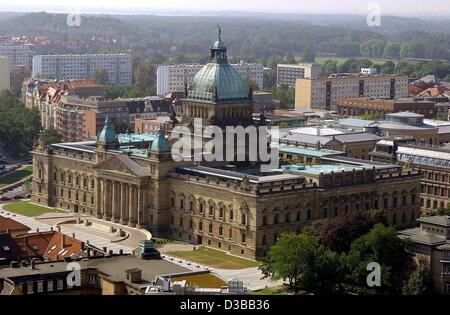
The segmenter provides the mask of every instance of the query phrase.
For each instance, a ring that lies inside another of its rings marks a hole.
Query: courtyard
[[[23,202],[18,202],[5,205],[2,207],[7,211],[30,217],[34,217],[42,215],[48,213],[56,213],[61,212],[60,210],[41,206],[29,202],[21,201]]]

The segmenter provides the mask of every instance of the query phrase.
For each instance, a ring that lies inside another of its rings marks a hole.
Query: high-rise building
[[[10,88],[10,66],[9,59],[6,57],[0,57],[0,90],[9,90]]]
[[[132,57],[128,54],[86,54],[82,55],[38,55],[33,57],[33,77],[47,76],[59,80],[70,80],[93,79],[97,70],[106,70],[108,74],[108,82],[112,84],[127,86],[132,86]]]
[[[321,79],[297,79],[296,84],[296,88],[295,107],[298,108],[336,110],[338,101],[344,98],[367,97],[394,99],[403,98],[407,97],[408,91],[408,76],[375,75],[353,74],[334,74],[327,78]]]
[[[8,57],[10,64],[13,65],[29,66],[29,64],[31,53],[29,46],[25,45],[0,45],[0,56]]]
[[[179,92],[184,91],[185,84],[191,84],[194,77],[203,67],[205,65],[197,64],[180,64],[176,65],[167,65],[159,66],[157,70],[157,95],[165,95],[171,92]],[[241,62],[237,64],[232,64],[232,67],[237,70],[242,77],[255,81],[259,88],[263,88],[263,70],[264,68],[262,64],[248,63]]]
[[[302,79],[306,78],[311,79],[318,79],[321,73],[322,69],[320,65],[308,63],[301,64],[279,64],[277,67],[277,86],[286,85],[290,87],[295,87],[295,83],[297,79]]]

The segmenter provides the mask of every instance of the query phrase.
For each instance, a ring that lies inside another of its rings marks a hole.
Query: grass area
[[[61,212],[59,210],[32,204],[29,202],[16,202],[18,203],[14,203],[3,206],[4,209],[11,212],[30,217],[38,216],[47,213]]]
[[[18,170],[10,173],[6,175],[0,176],[0,188],[12,184],[21,180],[31,175],[32,175],[32,166],[28,166]]]
[[[212,249],[206,247],[202,247],[197,250],[193,251],[186,251],[170,252],[166,254],[177,257],[208,266],[215,268],[224,269],[241,269],[257,267],[259,264],[258,262],[245,259],[230,255],[224,252]]]
[[[173,244],[185,244],[184,242],[170,239],[156,238],[152,238],[152,240],[157,248],[163,247],[164,245]]]
[[[327,60],[332,60],[337,62],[338,66],[345,62],[346,60],[351,59],[367,59],[371,60],[374,64],[379,64],[379,65],[383,64],[388,61],[392,61],[396,64],[399,60],[393,59],[376,58],[356,57],[345,57],[319,56],[317,57],[316,58],[316,63],[321,65]]]
[[[202,288],[219,288],[227,285],[227,283],[221,279],[211,274],[207,273],[204,274],[192,275],[176,277],[171,277],[171,281],[179,281],[186,280],[188,286],[192,286],[196,285]]]
[[[252,291],[252,295],[290,295],[294,294],[287,288],[289,287],[282,285],[284,286],[280,286],[271,288],[267,288],[256,291]]]

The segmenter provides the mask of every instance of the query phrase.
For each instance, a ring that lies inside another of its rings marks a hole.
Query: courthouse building
[[[135,227],[149,229],[153,235],[167,237],[212,247],[250,258],[262,256],[284,232],[299,232],[314,220],[342,215],[351,211],[374,209],[385,209],[389,224],[404,228],[414,223],[419,215],[420,174],[396,165],[365,161],[345,157],[324,159],[318,159],[314,165],[283,166],[266,172],[261,171],[258,165],[228,165],[224,162],[214,163],[185,161],[176,162],[171,155],[172,143],[167,139],[162,128],[157,134],[117,134],[108,116],[96,141],[54,144],[45,148],[41,141],[33,152],[33,202],[81,213],[86,213],[104,219]],[[183,115],[179,124],[192,128],[194,118],[203,120],[203,125],[213,124],[222,128],[227,126],[252,125],[252,90],[248,89],[243,78],[227,61],[227,49],[220,36],[211,49],[210,62],[195,76],[183,102]]]

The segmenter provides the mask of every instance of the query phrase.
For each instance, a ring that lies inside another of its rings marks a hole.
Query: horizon
[[[1,12],[22,12],[27,13],[44,11],[50,13],[59,13],[80,12],[81,14],[134,15],[197,15],[212,14],[216,15],[225,14],[249,14],[298,15],[349,15],[356,16],[369,14],[367,7],[369,3],[376,3],[380,5],[382,15],[391,16],[423,18],[430,17],[450,17],[450,9],[447,13],[442,8],[446,4],[446,0],[416,0],[412,5],[410,0],[400,0],[393,3],[388,0],[373,1],[369,0],[347,0],[345,8],[338,8],[332,0],[317,0],[313,3],[300,0],[278,0],[275,6],[271,0],[259,0],[257,7],[249,1],[247,3],[236,0],[218,0],[213,3],[205,0],[199,0],[186,2],[182,0],[155,0],[151,4],[136,0],[129,0],[125,6],[122,1],[115,1],[97,0],[94,4],[87,0],[79,0],[77,5],[63,4],[59,1],[51,0],[43,0],[37,4],[30,0],[18,0],[15,4],[5,3],[5,0],[0,0],[2,7]]]

